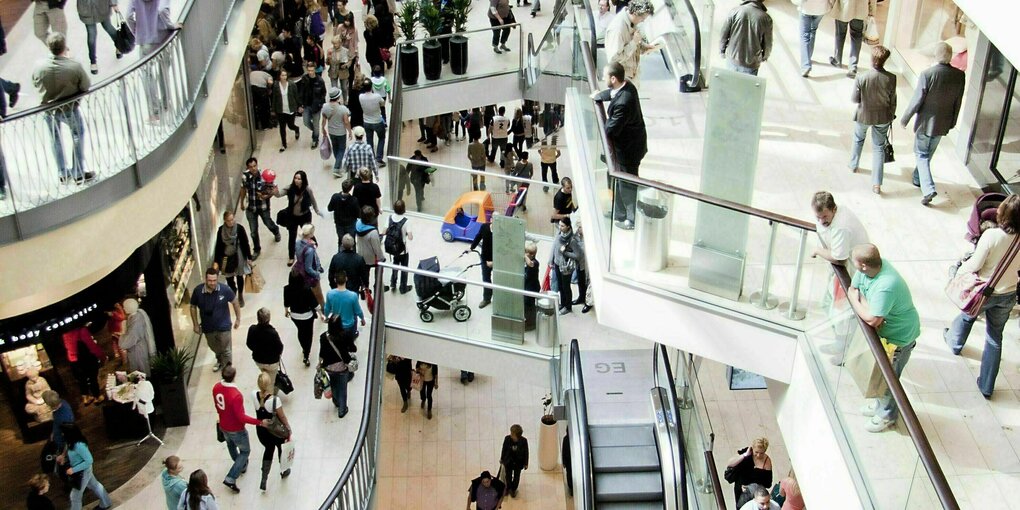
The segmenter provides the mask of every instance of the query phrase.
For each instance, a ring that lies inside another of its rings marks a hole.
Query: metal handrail
[[[403,40],[398,42],[397,45],[401,45],[412,44],[453,37],[458,36],[463,36],[467,34],[475,33],[488,32],[490,33],[494,30],[491,28],[486,28],[482,29],[476,29],[459,32],[409,40]],[[522,26],[519,22],[507,25],[501,25],[500,28],[521,28]],[[399,76],[395,74],[394,76]]]
[[[655,387],[665,389],[669,398],[667,409],[671,416],[664,417],[667,424],[671,424],[676,428],[669,438],[671,442],[675,442],[669,449],[673,457],[669,460],[674,466],[679,468],[679,473],[675,473],[675,477],[679,482],[673,486],[679,486],[680,506],[681,510],[689,510],[689,501],[687,487],[686,445],[683,441],[683,426],[679,416],[678,405],[678,398],[674,384],[675,378],[671,368],[665,346],[657,343],[653,348],[653,377]],[[660,364],[665,372],[666,380],[665,384],[660,380],[659,373]],[[667,459],[660,459],[661,463]]]
[[[473,170],[450,165],[435,163],[430,161],[426,162],[397,156],[387,156],[387,160],[406,164],[419,165],[441,169],[449,170],[471,175],[475,175],[493,178],[493,173],[484,171]],[[520,177],[507,174],[496,176],[497,178],[516,183],[525,184],[536,186],[549,186],[550,182]]]
[[[517,294],[526,297],[530,297],[538,299],[550,299],[559,300],[558,293],[543,293],[524,290],[491,283],[472,280],[461,277],[433,272],[385,262],[377,262],[378,267],[391,270],[405,272],[416,275],[420,275],[429,277],[440,278],[445,281],[454,282],[499,291]]]
[[[581,483],[579,491],[575,491],[575,498],[579,501],[574,507],[579,510],[594,510],[594,477],[584,382],[578,342],[577,339],[571,339],[569,367],[573,409],[571,420],[571,428],[575,433],[571,440],[578,448],[579,458],[572,459],[572,466],[575,471],[580,469],[579,476]]]
[[[348,508],[339,506],[341,493],[353,475],[364,454],[369,433],[376,430],[375,445],[370,445],[375,451],[370,453],[372,458],[367,459],[373,464],[368,468],[372,471],[366,474],[363,468],[358,474],[367,477],[366,482],[370,485],[362,496],[362,505],[356,508],[367,508],[367,502],[373,498],[375,479],[375,459],[378,453],[378,428],[381,412],[381,402],[377,402],[373,395],[382,383],[381,359],[376,359],[376,354],[381,353],[383,347],[378,343],[385,329],[384,310],[383,271],[376,271],[375,276],[374,290],[377,296],[372,312],[373,318],[369,336],[368,357],[364,362],[367,372],[364,393],[364,405],[361,423],[351,456],[345,466],[340,477],[325,500],[320,506],[318,510],[330,510],[336,508]]]
[[[864,334],[864,338],[886,383],[923,465],[944,509],[958,510],[960,507],[930,444],[906,393],[893,368],[877,331],[858,316],[858,323]],[[848,292],[851,286],[851,278],[846,268],[838,264],[831,264],[843,291]]]
[[[722,485],[715,467],[716,466],[713,450],[706,450],[704,453],[707,468],[710,477],[717,506],[717,510],[728,510],[727,508],[725,499],[723,495]]]

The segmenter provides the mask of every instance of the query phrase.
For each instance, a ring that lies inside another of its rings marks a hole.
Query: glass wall
[[[984,77],[981,81],[982,91],[980,104],[975,124],[974,135],[969,148],[970,152],[968,164],[973,169],[990,170],[1002,180],[1011,183],[1020,183],[1020,117],[1020,106],[1017,95],[1016,81],[1017,71],[994,46],[990,46],[987,65]]]
[[[900,0],[899,5],[899,14],[896,25],[888,28],[894,32],[892,45],[915,74],[930,66],[933,60],[933,49],[935,44],[941,41],[946,41],[954,48],[954,54],[959,54],[974,46],[968,43],[968,30],[973,39],[976,34],[963,12],[952,0]],[[965,63],[966,57],[962,55],[957,58]]]

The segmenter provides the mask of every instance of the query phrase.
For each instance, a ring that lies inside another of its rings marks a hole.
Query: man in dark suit
[[[960,110],[965,84],[965,73],[951,66],[952,49],[948,44],[941,42],[936,45],[935,54],[936,64],[920,74],[914,96],[908,105],[901,120],[901,124],[906,127],[911,117],[917,116],[914,124],[916,165],[915,172],[915,186],[919,182],[923,195],[921,204],[927,206],[937,194],[930,169],[930,161],[942,137],[954,127]]]
[[[621,171],[636,176],[642,159],[647,152],[647,134],[636,88],[632,83],[626,81],[623,66],[617,62],[612,62],[605,67],[605,79],[611,85],[609,89],[591,94],[592,99],[599,101],[609,101],[607,113],[607,136],[613,147],[614,157]],[[621,181],[617,185],[614,205],[616,225],[620,228],[630,230],[634,228],[634,219],[637,185]]]

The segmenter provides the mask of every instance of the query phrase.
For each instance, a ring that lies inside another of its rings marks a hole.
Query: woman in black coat
[[[219,228],[217,232],[214,250],[213,268],[219,270],[226,278],[228,286],[236,293],[241,307],[245,304],[243,295],[244,287],[244,276],[248,270],[253,257],[250,247],[248,235],[244,227],[236,222],[232,211],[226,211],[223,216],[225,222]]]
[[[528,441],[523,435],[522,426],[515,424],[511,426],[509,435],[505,436],[501,451],[500,462],[507,473],[507,488],[511,497],[516,498],[518,488],[520,481],[521,469],[526,470],[529,465],[529,454]]]
[[[363,33],[365,45],[364,50],[364,57],[368,67],[363,67],[363,74],[367,68],[368,72],[376,66],[384,66],[384,61],[380,52],[380,49],[388,46],[383,46],[384,41],[379,19],[372,15],[368,15],[364,19],[365,29]]]
[[[303,357],[303,362],[306,367],[310,366],[309,356],[312,342],[315,318],[317,311],[322,319],[323,318],[316,298],[310,288],[305,284],[302,276],[298,273],[291,271],[288,284],[284,288],[283,302],[285,309],[285,316],[291,319],[297,328],[297,337],[302,349]]]

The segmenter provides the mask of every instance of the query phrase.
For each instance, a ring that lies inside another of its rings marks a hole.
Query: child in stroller
[[[417,305],[420,311],[419,316],[423,322],[430,322],[434,321],[434,315],[430,309],[441,310],[453,310],[454,319],[459,322],[463,322],[469,319],[471,315],[471,310],[467,305],[461,304],[466,292],[466,283],[445,280],[440,277],[428,276],[417,274],[414,277],[415,290],[418,297]],[[459,277],[469,269],[480,264],[475,264],[462,268],[452,267],[442,270],[436,256],[420,260],[417,269],[442,275]]]

